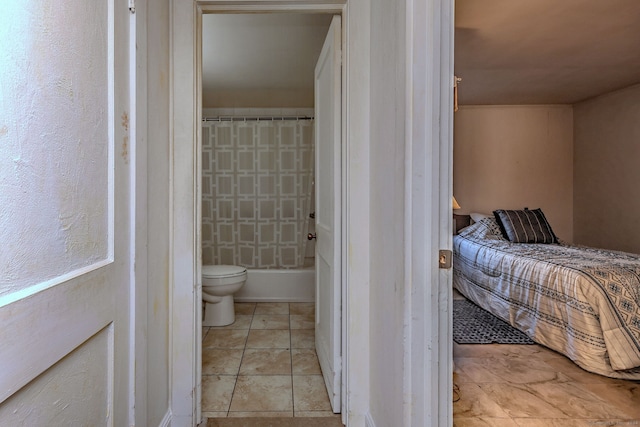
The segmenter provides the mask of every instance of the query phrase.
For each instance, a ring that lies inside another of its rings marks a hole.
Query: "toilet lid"
[[[218,278],[238,276],[246,273],[246,268],[244,267],[232,265],[202,265],[202,276],[206,277],[211,278],[217,277]]]

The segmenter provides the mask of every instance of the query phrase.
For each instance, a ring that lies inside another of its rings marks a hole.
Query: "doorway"
[[[202,226],[196,222],[195,233],[202,249],[201,264],[234,264],[249,268],[249,279],[240,295],[244,302],[236,305],[240,320],[226,328],[202,328],[202,412],[204,417],[247,416],[336,416],[341,407],[341,295],[341,243],[342,134],[341,39],[342,29],[339,15],[289,13],[211,14],[201,16],[201,56],[198,61],[201,78],[199,94],[202,100],[200,116],[204,119],[196,153],[200,167],[195,182],[201,182],[200,195]],[[320,242],[317,259],[322,261],[316,275],[315,306],[296,302],[296,292],[289,299],[276,289],[271,295],[264,289],[268,283],[256,283],[264,274],[260,269],[281,268],[302,268],[305,264],[299,239],[307,240],[306,221],[314,217]],[[315,330],[315,345],[310,350],[300,334]],[[315,178],[308,176],[308,162],[316,151]],[[317,194],[314,212],[310,210],[306,191]],[[316,140],[324,142],[313,150],[314,133]],[[326,260],[327,249],[334,259]],[[244,347],[237,343],[245,337]]]

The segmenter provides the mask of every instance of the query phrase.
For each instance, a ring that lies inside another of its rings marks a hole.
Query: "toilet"
[[[202,296],[204,304],[204,311],[203,326],[223,326],[231,324],[235,321],[234,303],[233,294],[242,288],[247,278],[247,269],[244,267],[229,265],[204,265],[202,268]]]

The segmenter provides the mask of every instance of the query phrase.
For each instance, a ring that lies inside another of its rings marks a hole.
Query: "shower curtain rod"
[[[262,116],[242,117],[221,116],[217,117],[206,117],[202,119],[203,122],[216,121],[223,122],[228,121],[232,122],[239,121],[287,121],[308,120],[312,120],[315,118],[312,116]]]

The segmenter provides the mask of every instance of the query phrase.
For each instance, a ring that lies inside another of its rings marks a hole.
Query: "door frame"
[[[201,10],[226,12],[287,11],[341,13],[343,17],[343,103],[344,166],[343,191],[343,337],[343,422],[348,426],[376,426],[369,412],[370,390],[370,362],[364,355],[369,354],[370,346],[370,183],[370,61],[372,7],[369,0],[330,0],[311,2],[303,0],[265,1],[171,0],[171,122],[170,153],[172,160],[170,184],[171,234],[170,286],[171,426],[194,426],[200,421],[201,363],[201,328],[197,327],[201,312],[201,299],[199,223],[200,166],[197,153],[200,136],[199,78],[196,59],[199,49],[198,32]],[[404,97],[407,109],[406,134],[407,159],[405,181],[406,208],[404,237],[406,253],[413,255],[405,262],[406,282],[403,394],[405,403],[403,426],[427,426],[452,425],[451,386],[451,272],[437,269],[438,249],[451,249],[452,140],[453,36],[453,0],[405,0],[405,22],[407,83]]]
[[[406,122],[405,219],[405,269],[408,278],[405,284],[405,334],[409,338],[404,350],[404,390],[411,398],[405,402],[404,426],[451,426],[453,422],[452,383],[453,363],[452,340],[452,269],[439,269],[439,250],[452,250],[453,137],[454,31],[454,0],[407,0],[406,14],[407,34],[407,116]]]
[[[172,54],[172,91],[173,95],[172,116],[173,129],[170,150],[174,159],[172,174],[172,281],[172,376],[172,425],[194,426],[201,419],[201,298],[202,288],[200,276],[201,272],[201,163],[200,158],[201,142],[201,85],[202,13],[321,13],[342,15],[344,23],[349,12],[346,2],[328,0],[315,2],[241,1],[174,0],[172,7],[172,25],[183,28],[187,22],[193,31],[172,31],[173,46],[193,46],[193,50],[173,49]],[[343,377],[347,376],[349,362],[346,356],[349,332],[346,328],[349,311],[346,301],[347,285],[351,276],[347,271],[346,247],[348,228],[347,223],[343,222],[341,243],[342,265],[341,271],[343,300],[342,311],[342,350]],[[343,82],[342,103],[342,136],[344,142],[349,129],[347,118],[347,95],[346,90],[348,57],[346,44],[347,28],[343,22],[342,35],[343,60],[342,75]],[[343,143],[341,168],[342,174],[343,201],[342,218],[346,218],[349,205],[347,193],[348,153],[347,143]],[[346,377],[343,381],[342,406],[345,410],[350,406],[345,391],[348,387]],[[365,401],[358,396],[350,399],[364,407]],[[348,411],[343,410],[343,423],[347,424]],[[362,89],[353,92],[353,98],[361,97]],[[179,286],[191,282],[194,286]],[[361,222],[363,213],[357,213]],[[368,182],[368,178],[360,178],[364,182]],[[178,333],[186,330],[194,333]],[[185,316],[185,312],[194,314]]]

